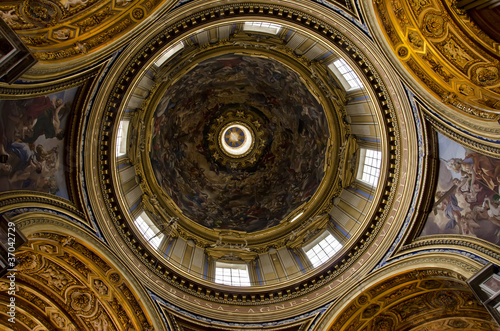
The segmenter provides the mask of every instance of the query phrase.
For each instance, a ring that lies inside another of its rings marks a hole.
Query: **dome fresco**
[[[154,114],[154,124],[150,157],[151,165],[159,185],[188,218],[208,228],[253,232],[266,229],[276,225],[290,213],[308,201],[314,195],[324,176],[325,155],[329,134],[327,119],[322,107],[295,72],[277,61],[249,56],[227,54],[203,61],[177,81],[170,85],[159,101]],[[222,152],[221,145],[224,139],[220,139],[233,124],[248,128],[254,145],[243,155],[234,155]]]

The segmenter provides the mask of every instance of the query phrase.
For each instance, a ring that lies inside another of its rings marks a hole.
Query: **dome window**
[[[246,126],[239,124],[234,123],[230,123],[227,127],[222,130],[221,135],[221,145],[223,149],[229,156],[233,156],[237,157],[245,155],[250,149],[253,145],[253,135],[250,130]]]
[[[351,67],[342,59],[338,58],[330,64],[329,63],[328,67],[332,72],[334,74],[339,78],[342,84],[346,91],[349,91],[361,89],[363,85],[359,78],[355,73]]]
[[[134,221],[137,228],[144,237],[154,248],[158,249],[159,246],[164,236],[154,224],[144,211]]]
[[[116,143],[116,156],[122,156],[126,154],[127,141],[127,137],[130,121],[128,120],[122,120],[120,122],[117,134]]]
[[[361,148],[360,153],[360,161],[357,178],[363,182],[371,186],[376,186],[376,184],[380,175],[381,161],[381,152],[376,150],[367,149]]]
[[[303,248],[309,260],[313,266],[316,267],[326,262],[332,257],[342,248],[342,244],[336,239],[333,236],[329,231],[325,231],[324,233]]]
[[[250,278],[247,264],[233,263],[217,262],[215,270],[215,282],[220,284],[232,286],[250,286]]]
[[[182,49],[184,48],[184,42],[180,41],[167,49],[160,57],[155,63],[156,66],[159,67],[162,65],[169,59]]]
[[[245,22],[243,25],[243,31],[247,31],[260,32],[272,34],[277,35],[280,31],[282,27],[281,25],[265,22]]]

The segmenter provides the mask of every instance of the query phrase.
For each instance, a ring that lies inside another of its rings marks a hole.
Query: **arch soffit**
[[[389,325],[394,329],[434,324],[442,326],[455,323],[476,329],[487,330],[496,325],[484,307],[476,298],[465,281],[482,268],[482,264],[457,254],[427,253],[402,260],[377,270],[363,281],[354,286],[334,303],[323,316],[317,327],[330,330],[346,330],[350,327],[360,329],[374,323],[381,323]],[[427,311],[413,319],[408,313],[414,306],[414,302],[418,303],[419,309]],[[427,321],[423,316],[429,314],[433,317]]]
[[[362,8],[372,33],[376,36],[375,40],[392,60],[397,70],[414,92],[431,107],[433,118],[444,118],[458,130],[473,137],[496,138],[500,129],[498,123],[500,107],[500,97],[499,93],[500,79],[498,74],[499,57],[498,44],[490,39],[471,22],[467,15],[448,3],[436,1],[425,1],[415,5],[402,1],[390,3],[382,1],[369,2],[365,1]],[[396,17],[395,12],[401,13]]]
[[[28,305],[26,310],[30,315],[50,320],[53,325],[61,328],[64,323],[69,331],[72,324],[78,331],[106,325],[113,325],[119,329],[133,326],[137,329],[152,330],[162,330],[163,326],[159,322],[161,318],[158,311],[154,308],[148,293],[117,255],[110,251],[108,247],[91,232],[57,215],[35,213],[26,213],[13,218],[17,228],[27,236],[28,242],[15,254],[20,262],[16,276],[28,303],[30,298],[40,297],[38,301],[53,308],[45,309],[48,315],[44,316],[38,311],[33,310],[33,315],[27,310],[34,308]]]

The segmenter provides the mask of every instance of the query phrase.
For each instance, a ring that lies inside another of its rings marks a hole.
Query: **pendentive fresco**
[[[466,148],[438,133],[440,165],[434,205],[425,225],[421,236],[437,234],[458,234],[481,238],[495,244],[500,244],[500,159],[496,159]]]
[[[0,100],[0,192],[19,190],[28,190],[48,193],[63,197],[68,198],[64,167],[64,149],[66,130],[69,114],[78,88],[73,88],[68,90],[59,92],[53,94],[26,99],[10,100]]]

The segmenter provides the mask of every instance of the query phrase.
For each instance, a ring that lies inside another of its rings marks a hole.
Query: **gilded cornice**
[[[100,70],[100,66],[92,67],[72,76],[47,81],[28,84],[14,84],[8,85],[5,83],[0,83],[0,97],[3,99],[19,99],[45,95],[74,87],[83,85],[87,82],[92,80],[99,75]]]
[[[471,139],[470,136],[466,136],[462,133],[458,132],[452,128],[448,126],[440,120],[431,115],[425,114],[425,119],[438,131],[444,134],[452,139],[469,148],[480,151],[485,154],[495,157],[500,157],[500,148],[495,145],[488,145],[482,142],[475,140]]]
[[[476,130],[480,131],[488,129],[498,131],[497,123],[500,106],[500,95],[499,54],[496,46],[491,44],[484,35],[463,32],[468,23],[460,24],[464,18],[464,14],[454,16],[449,13],[455,10],[449,7],[453,5],[434,0],[423,1],[374,1],[375,10],[382,30],[389,46],[397,58],[414,78],[436,98],[453,110],[448,116],[466,126],[470,124],[467,118],[484,121],[483,127],[476,126]],[[478,39],[491,46],[487,51],[477,43]]]
[[[64,71],[70,71],[75,67],[86,68],[89,63],[96,63],[97,58],[105,53],[109,54],[118,49],[120,40],[129,35],[135,29],[136,31],[155,18],[158,11],[164,11],[169,9],[175,4],[176,0],[110,0],[106,1],[92,0],[68,0],[64,1],[42,0],[13,0],[0,4],[0,15],[6,22],[18,35],[39,62],[25,77],[33,79],[42,75],[47,76]],[[82,63],[88,64],[82,67]],[[109,46],[114,43],[114,47]]]
[[[500,250],[497,246],[483,240],[471,237],[452,235],[427,236],[419,238],[411,243],[404,246],[397,256],[394,257],[397,258],[401,255],[410,254],[420,251],[426,251],[434,249],[457,250],[462,250],[465,252],[469,252],[492,263],[498,263],[500,260]]]

